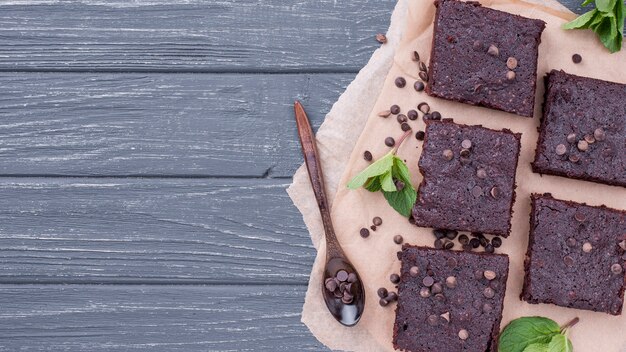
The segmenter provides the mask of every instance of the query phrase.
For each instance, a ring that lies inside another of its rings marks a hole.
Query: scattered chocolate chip
[[[398,114],[397,117],[397,122],[401,124],[407,122],[407,120],[408,120],[406,115],[402,114]]]
[[[488,48],[487,53],[492,56],[499,56],[499,51],[498,47],[492,44]]]
[[[480,241],[476,238],[472,238],[469,243],[471,246],[471,247],[475,249],[479,247],[480,245]]]
[[[583,252],[588,253],[590,253],[592,251],[593,247],[590,242],[585,242],[582,247]]]
[[[399,275],[394,273],[390,275],[390,281],[394,284],[398,284],[400,281],[400,277]]]
[[[360,236],[364,238],[365,238],[369,237],[370,233],[370,231],[366,228],[362,228],[360,231]]]
[[[401,124],[401,130],[405,132],[411,130],[411,126],[407,123],[406,122]]]
[[[431,115],[429,114],[424,114],[422,119],[423,119],[424,122],[426,122],[432,119]]]
[[[388,292],[388,290],[386,288],[382,287],[377,290],[378,297],[383,298],[387,296]]]
[[[422,287],[420,290],[420,296],[423,298],[427,298],[431,296],[430,290],[426,287]]]
[[[427,73],[422,71],[420,71],[418,75],[419,75],[420,79],[422,79],[422,81],[427,82],[428,82],[429,79]]]
[[[577,244],[577,242],[575,238],[571,237],[566,240],[566,243],[569,248],[570,247],[575,247]]]
[[[418,92],[419,92],[423,91],[425,87],[423,82],[421,81],[416,81],[414,84],[414,89]]]
[[[407,112],[407,116],[409,120],[416,120],[418,117],[418,112],[415,110],[410,110]]]
[[[565,145],[563,144],[558,144],[555,149],[556,154],[559,155],[564,155],[566,153],[567,149]]]
[[[427,320],[428,324],[432,326],[434,326],[438,325],[439,321],[439,317],[436,315],[430,315]]]
[[[382,297],[379,301],[379,305],[383,307],[387,306],[389,303],[388,301],[383,298]]]
[[[412,277],[417,277],[419,274],[419,267],[415,266],[414,266],[409,269],[409,275]]]
[[[382,225],[382,218],[381,218],[377,216],[373,218],[372,221],[374,225],[378,226]]]
[[[420,57],[418,52],[417,51],[413,51],[412,58],[413,61],[417,61],[418,63],[420,61]]]
[[[441,120],[442,116],[438,111],[432,111],[434,112],[430,113],[432,121],[433,120]]]
[[[452,150],[448,149],[445,149],[442,153],[443,158],[448,161],[452,160],[453,158],[453,154]]]
[[[568,158],[569,161],[573,163],[577,163],[580,159],[580,157],[578,155],[574,154],[570,154]]]
[[[514,81],[516,77],[516,73],[513,71],[508,71],[506,75],[507,80],[512,81],[513,79]]]
[[[331,278],[330,278],[326,280],[325,285],[326,289],[331,292],[334,292],[338,287],[337,283]]]
[[[452,276],[450,276],[446,278],[446,286],[449,288],[455,288],[457,284],[457,280],[456,277]]]
[[[431,288],[431,293],[433,294],[437,294],[443,292],[443,288],[441,284],[439,283],[434,283]]]
[[[340,270],[336,273],[336,277],[339,281],[344,282],[347,280],[348,276],[348,275],[347,271],[344,270]]]
[[[462,340],[467,340],[469,338],[469,334],[467,330],[463,329],[460,329],[458,333],[458,337]]]
[[[373,159],[373,157],[370,151],[365,151],[363,154],[364,159],[367,161],[372,161]]]
[[[490,191],[490,195],[495,199],[499,198],[501,194],[500,188],[494,186]]]
[[[471,140],[467,139],[464,139],[461,143],[462,148],[467,149],[471,149],[472,145],[472,144]]]
[[[483,45],[482,41],[478,40],[475,40],[473,44],[473,49],[476,51],[482,51],[483,49]]]
[[[403,190],[405,186],[405,183],[399,180],[397,180],[394,182],[397,189],[399,191]]]
[[[484,297],[489,298],[493,298],[495,295],[495,291],[490,287],[488,287],[484,289],[483,292]]]
[[[449,250],[453,248],[454,247],[454,243],[450,241],[445,240],[443,248],[447,250]]]
[[[563,258],[564,263],[568,266],[573,266],[574,264],[574,259],[570,256],[568,255]]]
[[[385,140],[385,145],[389,147],[393,147],[395,144],[395,140],[391,137],[387,137]]]
[[[447,231],[443,229],[434,229],[433,231],[433,235],[438,239],[443,239],[446,235]]]
[[[427,68],[425,64],[425,63],[420,61],[419,64],[419,70],[423,72],[427,72]]]
[[[611,266],[611,272],[616,275],[621,274],[623,271],[623,269],[621,265],[617,263]]]
[[[449,240],[453,240],[457,237],[458,233],[458,231],[454,230],[447,230],[446,232],[446,236]]]
[[[494,248],[498,248],[501,247],[502,243],[502,239],[499,237],[494,237],[491,242],[491,243]]]
[[[599,141],[603,141],[606,139],[606,135],[604,129],[602,128],[597,128],[594,132],[594,136],[595,140]]]
[[[425,114],[429,113],[430,109],[430,107],[427,102],[422,102],[417,105],[418,110]]]
[[[476,176],[481,179],[485,179],[487,176],[487,174],[485,170],[483,169],[478,169],[476,173]]]
[[[463,234],[461,235],[460,235],[458,239],[460,244],[464,245],[469,243],[469,237],[467,235]]]
[[[578,64],[582,62],[582,58],[581,55],[577,54],[573,54],[575,55],[572,55],[572,61],[576,64]]]
[[[398,298],[397,294],[394,292],[389,292],[385,299],[390,302],[396,301]]]
[[[472,195],[477,198],[483,195],[483,191],[481,187],[479,186],[475,186],[471,191]]]
[[[577,135],[574,133],[570,133],[566,138],[567,142],[571,144],[575,143]]]
[[[460,152],[460,156],[464,158],[468,158],[469,157],[471,153],[469,149],[462,149]]]
[[[402,77],[397,77],[394,82],[396,86],[396,87],[400,88],[404,88],[406,85],[406,79]]]
[[[574,216],[575,220],[577,220],[579,222],[583,222],[587,219],[586,218],[585,214],[579,211],[577,211]]]
[[[389,110],[384,110],[386,111],[382,111],[378,113],[378,116],[381,117],[386,118],[390,116],[391,115],[391,111]]]
[[[494,246],[490,243],[489,243],[484,246],[486,254],[487,253],[494,253],[495,249],[494,251]]]
[[[375,225],[371,225],[370,228],[372,231],[376,231],[377,230],[377,226]]]
[[[347,282],[351,283],[355,283],[357,280],[357,275],[354,273],[350,273],[348,276]],[[348,291],[350,291],[350,290],[347,286]]]
[[[579,150],[584,152],[585,151],[588,149],[588,142],[584,140],[579,140],[577,144],[577,147]]]
[[[594,136],[592,135],[586,135],[585,134],[584,139],[588,144],[592,144],[596,141]]]
[[[353,298],[354,296],[348,292],[344,292],[344,294],[341,300],[342,300],[342,303],[347,304],[351,304],[353,302]]]
[[[416,134],[416,139],[420,141],[423,141],[425,136],[425,132],[423,131],[417,131]]]
[[[403,240],[403,237],[400,235],[395,235],[393,239],[393,241],[397,244],[402,244]]]
[[[389,112],[390,110],[390,113],[395,115],[399,114],[401,110],[399,106],[394,104],[394,105],[391,106]]]
[[[431,287],[434,283],[434,281],[433,277],[429,276],[425,276],[422,281],[423,285],[427,287]]]
[[[518,67],[518,62],[516,58],[512,57],[509,57],[506,62],[506,66],[511,70],[513,70]]]
[[[379,43],[383,44],[387,43],[387,38],[384,34],[380,33],[378,33],[375,38]]]
[[[489,270],[485,270],[483,274],[483,275],[486,279],[490,281],[495,279],[497,275],[496,274],[494,271]]]

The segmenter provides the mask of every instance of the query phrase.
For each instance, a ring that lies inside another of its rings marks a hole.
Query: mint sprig
[[[411,177],[408,168],[402,159],[396,156],[398,149],[406,138],[411,132],[407,131],[399,141],[396,147],[383,157],[373,163],[354,177],[348,184],[347,187],[353,190],[362,187],[371,192],[376,192],[381,191],[389,204],[399,213],[406,217],[411,215],[412,208],[416,201],[417,197],[417,192],[411,182]]]
[[[568,329],[578,323],[579,319],[577,317],[561,327],[554,321],[548,318],[534,316],[536,317],[524,317],[513,320],[505,327],[499,338],[498,348],[498,352],[573,352],[573,345],[566,335]]]
[[[596,8],[582,15],[570,22],[563,25],[563,29],[592,29],[599,37],[601,41],[607,48],[612,53],[618,52],[621,48],[624,35],[624,22],[626,14],[626,6],[623,0],[595,0]],[[588,5],[594,0],[586,0],[582,3],[582,7]]]

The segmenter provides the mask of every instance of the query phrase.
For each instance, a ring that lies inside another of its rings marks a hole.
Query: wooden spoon
[[[332,223],[324,183],[322,170],[314,136],[307,116],[300,102],[296,100],[294,107],[299,136],[305,161],[312,186],[320,212],[325,232],[326,246],[326,261],[323,278],[321,283],[323,296],[327,307],[336,320],[346,326],[353,326],[357,324],[363,313],[365,302],[365,293],[360,277],[354,267],[346,256],[337,239]]]

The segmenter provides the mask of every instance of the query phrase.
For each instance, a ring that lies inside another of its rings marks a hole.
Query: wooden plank
[[[287,180],[214,179],[189,179],[25,178],[0,178],[0,283],[277,283],[306,284],[315,253],[299,213],[293,206],[285,191]]]
[[[26,285],[10,286],[2,285],[0,289],[0,351],[136,351],[318,351],[325,350],[299,320],[306,286],[176,286],[72,285],[68,286],[46,285],[40,286]]]
[[[373,51],[380,45],[374,38],[376,33],[386,31],[395,0],[313,0],[294,2],[279,0],[162,0],[139,1],[115,0],[110,1],[88,0],[67,2],[27,0],[0,3],[0,69],[4,70],[159,71],[228,72],[281,72],[308,71],[357,72],[367,61]]]
[[[125,176],[129,175],[275,177],[290,177],[302,161],[293,118],[293,100],[301,99],[309,112],[314,124],[319,125],[326,113],[353,78],[354,74],[182,74],[0,73],[2,88],[0,96],[0,175],[44,175]]]

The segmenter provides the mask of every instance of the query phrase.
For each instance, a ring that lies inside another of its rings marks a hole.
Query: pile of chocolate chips
[[[353,273],[349,273],[344,270],[340,270],[336,273],[334,278],[329,277],[325,281],[325,287],[328,291],[333,293],[336,298],[341,299],[344,304],[349,304],[353,303],[354,295],[352,292],[352,288],[353,284],[357,281],[357,276]]]

